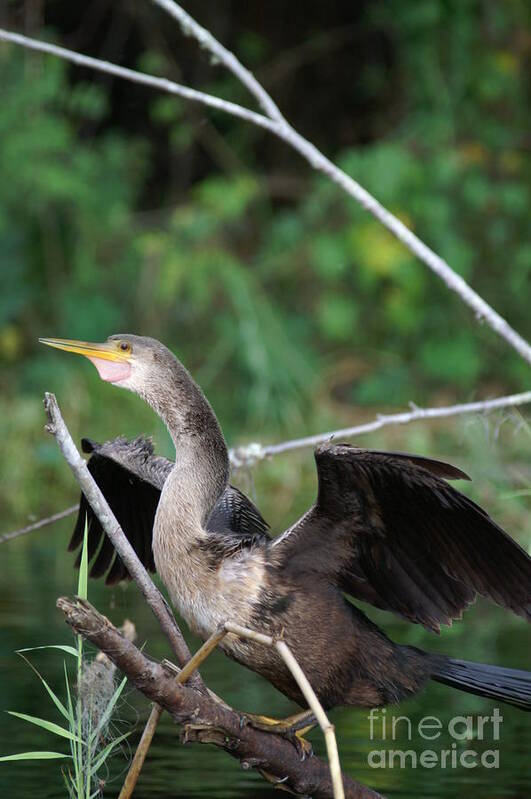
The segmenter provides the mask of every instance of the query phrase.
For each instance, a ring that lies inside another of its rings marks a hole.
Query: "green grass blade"
[[[43,728],[59,736],[78,741],[79,743],[83,743],[81,739],[68,730],[52,722],[25,714],[12,711],[6,711],[11,715]]]
[[[37,760],[46,759],[69,758],[69,755],[50,751],[34,751],[32,752],[26,752],[5,756],[0,757],[0,762],[23,760]]]
[[[112,751],[117,745],[131,734],[130,732],[121,735],[111,741],[100,753],[94,763],[90,772],[91,777],[97,774],[98,771],[103,765]]]
[[[47,649],[58,649],[63,651],[77,658],[77,650],[73,646],[65,645],[45,645],[43,646],[33,647],[16,650],[17,654],[31,651]]]
[[[59,711],[63,716],[63,717],[69,721],[69,713],[64,705],[44,679],[45,678],[40,677],[42,683],[49,695],[52,700]]]
[[[505,493],[500,496],[500,499],[504,500],[508,500],[521,497],[530,496],[531,494],[531,488],[522,489],[517,491]]]
[[[74,714],[72,701],[71,697],[70,688],[67,669],[65,660],[63,661],[65,681],[67,696],[67,703],[69,722],[69,726],[72,727],[74,723]]]
[[[78,654],[77,673],[77,694],[75,708],[76,706],[76,725],[71,728],[75,730],[77,725],[78,740],[82,741],[82,704],[79,689],[81,682],[83,662],[83,640],[81,636],[77,635]],[[77,799],[83,799],[83,790],[84,750],[82,746],[77,744],[77,756],[74,763],[77,785]]]
[[[57,708],[65,719],[69,720],[69,715],[67,710],[61,701],[54,692],[40,673],[36,668],[23,653],[19,651],[17,654],[25,661],[38,677],[48,693]]]
[[[90,777],[89,768],[91,747],[89,742],[87,747],[77,746],[77,756],[74,762],[76,772],[77,794],[77,799],[83,799],[86,793],[90,794]],[[77,593],[78,597],[85,600],[88,598],[88,527],[87,516],[85,520]],[[82,680],[82,672],[84,660],[84,643],[83,638],[79,633],[76,637],[78,655],[77,672],[77,688],[76,711],[77,733],[78,739],[82,740],[82,703],[79,691]]]
[[[72,794],[71,793],[70,790],[70,786],[69,782],[67,778],[67,774],[65,772],[63,768],[62,767],[61,772],[65,786],[68,795]]]
[[[124,688],[127,681],[127,677],[124,677],[111,698],[98,724],[92,733],[91,738],[91,742],[96,739],[99,734],[105,727],[110,719],[119,698]]]
[[[67,669],[65,660],[63,662],[67,701],[67,705],[69,717],[69,727],[71,730],[75,729],[75,719],[71,695]],[[77,744],[76,740],[70,740],[71,755],[74,766],[75,765],[77,756]]]
[[[79,571],[78,587],[77,594],[79,597],[86,600],[88,592],[88,531],[87,518],[85,518],[85,523],[81,559]]]
[[[69,770],[68,775],[71,787],[69,787],[70,793],[70,795],[76,799],[77,799],[78,794],[77,793],[77,785],[75,780],[74,777],[70,771]]]

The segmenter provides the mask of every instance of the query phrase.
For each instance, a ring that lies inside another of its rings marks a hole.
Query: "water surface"
[[[407,722],[398,723],[398,741],[382,740],[382,722],[375,724],[373,741],[366,710],[338,709],[331,714],[337,730],[342,766],[349,774],[392,797],[406,797],[520,799],[531,796],[531,770],[529,764],[531,729],[528,715],[501,704],[500,741],[493,741],[487,724],[484,741],[459,741],[454,747],[459,757],[466,748],[480,755],[484,750],[499,749],[500,768],[411,767],[411,756],[407,768],[371,768],[367,762],[372,750],[413,750],[417,757],[427,748],[438,756],[442,749],[452,750],[455,739],[448,733],[447,724],[455,715],[492,716],[494,703],[433,684],[418,698],[387,711],[387,717],[405,715],[412,721],[412,740],[408,740]],[[0,655],[1,707],[61,721],[35,675],[14,652],[20,648],[52,643],[72,643],[72,637],[55,606],[57,596],[74,593],[76,579],[72,571],[72,556],[64,553],[72,521],[67,520],[53,527],[0,547]],[[164,715],[135,794],[136,799],[155,799],[188,797],[226,799],[280,796],[258,776],[242,770],[237,762],[211,746],[179,745],[179,729]],[[397,640],[466,658],[523,668],[529,666],[529,637],[525,623],[482,601],[466,613],[465,620],[437,638],[415,626],[403,624],[382,613],[370,613]],[[217,693],[238,709],[282,716],[297,709],[263,680],[216,652],[202,670],[204,678]],[[126,616],[135,620],[141,642],[152,657],[170,656],[164,639],[134,586],[107,589],[97,581],[89,586],[89,599],[118,625]],[[66,796],[58,761],[0,764],[0,797],[55,799]],[[4,714],[0,718],[0,753],[6,754],[33,749],[67,750],[62,740]],[[118,710],[117,730],[133,729],[129,746],[134,747],[150,708],[144,698],[130,689]],[[33,662],[64,699],[63,655],[52,651],[33,654]],[[104,797],[117,797],[127,762],[128,749],[113,759]],[[444,726],[439,739],[427,742],[418,733],[418,722],[425,716],[436,716]],[[322,755],[325,749],[318,731],[310,735],[316,751]],[[188,635],[190,646],[195,649],[199,643]]]

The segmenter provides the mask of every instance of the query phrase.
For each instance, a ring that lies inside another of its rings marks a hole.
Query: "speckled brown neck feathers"
[[[148,352],[144,340],[132,345],[144,355],[135,365],[129,387],[145,399],[166,424],[175,446],[175,464],[164,484],[153,524],[153,554],[156,567],[170,594],[172,601],[186,619],[191,628],[201,635],[207,635],[228,616],[233,597],[224,606],[221,600],[222,589],[218,583],[219,575],[211,569],[208,559],[202,555],[201,545],[208,539],[207,521],[228,484],[229,466],[227,447],[215,414],[202,392],[183,365],[162,345],[151,341]]]
[[[201,506],[198,510],[202,523],[206,522],[217,500],[223,492],[228,482],[229,466],[227,447],[219,424],[210,404],[187,370],[173,354],[160,342],[150,339],[127,336],[138,348],[137,338],[144,348],[149,341],[149,362],[142,360],[135,366],[134,383],[128,387],[140,395],[154,410],[165,423],[174,443],[176,451],[176,469],[180,469],[183,479],[202,490],[193,492]]]

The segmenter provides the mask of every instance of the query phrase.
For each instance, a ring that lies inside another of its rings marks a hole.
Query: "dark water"
[[[387,711],[386,717],[407,715],[413,727],[410,741],[406,721],[399,722],[397,741],[382,741],[382,723],[374,724],[374,740],[370,740],[370,727],[366,711],[340,709],[331,714],[337,730],[342,769],[391,797],[468,797],[524,799],[531,796],[531,727],[529,715],[501,705],[500,741],[493,741],[491,723],[486,723],[484,740],[458,741],[448,733],[447,724],[455,716],[492,716],[494,704],[434,684],[419,698]],[[66,523],[0,547],[0,669],[2,710],[16,710],[62,722],[36,676],[14,653],[18,648],[73,641],[54,604],[58,595],[74,593],[76,580],[71,569],[72,558],[63,552],[71,523]],[[177,727],[164,716],[134,796],[138,799],[209,797],[224,799],[279,796],[258,776],[241,770],[238,763],[211,746],[179,746]],[[525,623],[485,603],[480,603],[466,614],[465,620],[436,638],[413,626],[397,623],[383,614],[371,613],[395,639],[462,657],[523,668],[529,667],[529,637]],[[236,708],[283,716],[297,709],[258,677],[215,653],[201,672],[213,689]],[[89,598],[118,625],[128,616],[136,621],[139,637],[152,657],[169,656],[165,642],[133,586],[108,590],[96,583],[89,586]],[[65,797],[60,771],[60,760],[0,764],[0,797]],[[453,766],[449,757],[447,767],[411,767],[411,754],[406,768],[371,768],[367,762],[372,750],[412,750],[418,757],[426,748],[435,752],[437,759],[444,748],[460,758],[465,750],[473,750],[475,760],[486,750],[499,750],[499,768]],[[0,755],[40,748],[66,752],[67,742],[3,713],[0,717]],[[118,710],[118,730],[133,729],[129,747],[134,747],[150,708],[144,699],[130,690]],[[64,700],[63,656],[55,651],[33,653],[33,662]],[[113,760],[104,796],[117,797],[126,765],[127,748]],[[426,741],[418,734],[418,722],[427,715],[437,717],[444,727],[438,739]],[[318,754],[325,751],[318,731],[310,737]]]

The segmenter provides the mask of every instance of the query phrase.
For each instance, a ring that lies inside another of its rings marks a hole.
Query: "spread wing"
[[[82,450],[91,455],[87,465],[142,563],[151,571],[155,571],[152,547],[152,532],[154,519],[163,485],[173,466],[170,460],[154,454],[152,442],[142,436],[132,440],[119,437],[103,444],[86,439],[82,439]],[[214,535],[220,535],[239,546],[253,543],[259,538],[267,537],[268,525],[252,502],[234,486],[227,487],[215,506],[206,527]],[[129,577],[127,570],[104,531],[83,494],[81,494],[79,512],[68,550],[77,550],[83,539],[85,519],[88,525],[88,553],[91,577],[100,577],[107,573],[106,584],[114,584]],[[75,563],[79,567],[80,554]]]
[[[363,450],[344,444],[321,447],[315,451],[318,474],[318,495],[316,503],[298,523],[274,542],[272,549],[274,562],[288,572],[313,572],[334,582],[345,592],[439,632],[440,623],[450,624],[480,594],[524,617],[531,618],[531,560],[522,548],[475,503],[448,484],[445,479],[468,478],[459,470],[445,463],[406,454]]]

